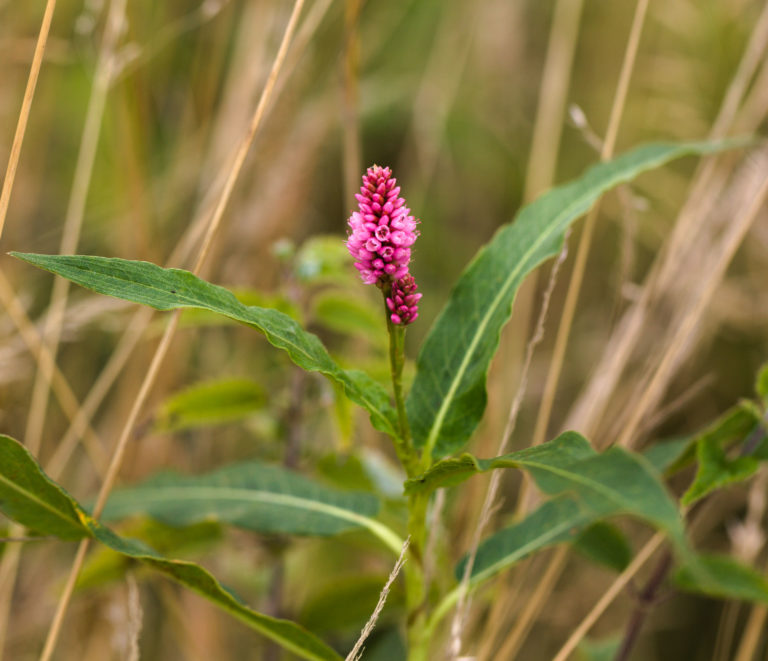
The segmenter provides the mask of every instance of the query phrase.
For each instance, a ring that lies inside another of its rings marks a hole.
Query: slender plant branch
[[[662,555],[646,584],[637,597],[637,604],[628,624],[621,644],[614,661],[627,661],[635,644],[650,609],[658,599],[658,591],[672,567],[673,559],[671,551],[667,550]]]

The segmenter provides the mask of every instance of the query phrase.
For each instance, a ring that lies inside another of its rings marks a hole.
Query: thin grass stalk
[[[618,576],[596,604],[576,628],[566,642],[554,657],[552,661],[566,661],[591,628],[608,608],[614,600],[625,588],[633,577],[661,546],[665,539],[664,534],[660,532],[654,535],[643,547],[623,572]]]
[[[359,32],[360,0],[345,0],[345,11],[344,16],[345,36],[343,64],[343,95],[342,118],[344,199],[352,200],[357,190],[360,172],[362,171],[360,138],[358,88],[360,39]]]
[[[0,238],[3,232],[22,147],[33,100],[53,17],[56,4],[56,0],[47,0],[40,29],[38,35],[32,62],[15,131],[2,189],[0,193]],[[0,656],[2,653],[2,641],[4,637],[0,631]]]
[[[587,215],[582,231],[561,317],[533,435],[533,445],[542,443],[545,439],[560,375],[564,364],[565,353],[586,268],[586,264],[600,206],[599,199]],[[623,112],[648,7],[650,0],[638,0],[624,56],[618,83],[600,156],[602,161],[607,161],[613,156],[617,135]]]
[[[675,333],[652,377],[639,400],[633,404],[630,417],[622,433],[616,442],[620,446],[631,447],[635,439],[636,432],[642,421],[663,392],[673,371],[677,367],[682,350],[693,334],[704,310],[721,280],[736,251],[768,199],[768,177],[766,177],[745,213],[729,225],[722,249],[715,263],[708,272],[703,291],[676,328]]]
[[[110,5],[94,76],[94,81],[87,107],[84,127],[79,147],[72,188],[67,208],[59,254],[70,254],[76,251],[82,225],[87,197],[90,185],[114,60],[117,41],[125,19],[125,0],[113,0]],[[49,393],[49,387],[58,349],[70,282],[64,278],[56,278],[54,281],[43,340],[48,346],[35,378],[31,405],[29,411],[24,441],[32,454],[38,454],[44,429]]]
[[[68,381],[50,356],[50,350],[44,342],[34,324],[30,321],[3,272],[0,270],[0,301],[19,334],[38,364],[48,361],[53,367],[49,375],[49,386],[55,395],[63,413],[71,422],[76,419],[80,408],[77,398],[71,388]],[[102,471],[106,469],[107,457],[102,443],[90,424],[85,424],[83,428],[83,443],[87,454],[96,469]]]
[[[768,618],[768,608],[764,605],[754,605],[748,618],[740,644],[733,661],[752,661],[757,658],[758,647],[766,632],[766,621]]]
[[[305,0],[296,0],[268,78],[247,131],[237,151],[220,198],[206,231],[193,271],[196,275],[202,267],[209,252],[246,157],[260,124],[292,38]],[[94,518],[99,518],[117,477],[128,442],[139,414],[152,387],[169,348],[179,321],[180,311],[176,311],[169,322],[154,355],[116,447],[106,476],[96,500],[93,511]],[[89,539],[85,539],[80,544],[62,595],[48,633],[40,661],[49,661],[54,651],[67,609],[89,545]]]
[[[676,257],[692,233],[697,231],[698,219],[705,209],[710,208],[721,189],[715,176],[718,158],[710,158],[697,171],[687,199],[677,218],[671,235],[659,258],[650,271],[639,299],[624,315],[608,343],[602,358],[594,371],[594,375],[572,408],[566,422],[566,427],[579,429],[589,435],[596,422],[604,415],[610,395],[615,389],[643,330],[646,311],[655,289],[665,289],[667,278],[678,261]],[[767,1],[752,32],[735,74],[731,80],[709,135],[713,139],[727,134],[736,118],[737,112],[762,56],[768,46],[768,5]],[[750,114],[748,118],[753,124],[741,124],[739,130],[753,131],[765,116],[765,105],[759,113]]]
[[[60,250],[62,254],[74,252],[79,235],[94,161],[112,67],[114,52],[124,13],[125,0],[114,0],[111,5],[98,59],[96,72],[78,155],[73,186],[68,206]],[[24,437],[25,443],[32,454],[39,454],[43,433],[51,384],[59,372],[55,364],[69,285],[67,280],[60,278],[54,280],[49,313],[43,334],[41,348],[45,345],[45,351],[38,351],[39,367],[36,373]],[[65,381],[60,380],[58,391],[65,396],[67,414],[72,418],[80,407]],[[4,587],[6,593],[0,593],[0,602],[10,601],[18,567],[18,558],[10,558],[9,565],[14,565],[14,571],[8,573]],[[0,610],[0,642],[4,637],[4,632],[7,626],[7,618]],[[102,446],[99,440],[85,444],[92,454]],[[103,451],[98,457],[97,461],[104,461]],[[89,434],[89,439],[95,438],[95,434]]]
[[[555,393],[564,361],[565,351],[586,266],[586,262],[599,207],[599,200],[591,209],[586,219],[577,251],[576,259],[559,325],[554,349],[536,422],[532,444],[541,444],[545,439]],[[648,0],[638,0],[635,11],[625,52],[601,153],[601,160],[607,160],[612,156],[631,78],[648,7]],[[523,643],[531,625],[555,584],[557,578],[565,565],[567,549],[558,549],[544,575],[549,580],[540,582],[532,598],[527,603],[525,610],[518,619],[504,646],[505,652],[513,657]],[[524,481],[521,488],[520,501],[526,504],[530,486]]]
[[[460,592],[451,628],[451,639],[450,656],[455,659],[461,654],[462,634],[469,605],[470,580],[476,556],[484,531],[492,516],[498,491],[501,483],[502,471],[494,471],[492,474],[472,541],[461,582],[459,588]],[[520,408],[527,389],[529,372],[535,350],[543,339],[546,321],[550,303],[560,268],[567,258],[567,243],[565,243],[561,252],[553,265],[547,286],[543,296],[535,331],[527,346],[524,361],[521,369],[520,382],[509,411],[507,423],[496,453],[497,456],[505,453],[508,447],[515,429]]]
[[[107,364],[102,370],[84,401],[76,419],[71,423],[52,457],[46,465],[46,472],[55,479],[60,475],[96,411],[116,380],[153,317],[153,310],[146,308],[139,308],[127,326]],[[306,49],[309,40],[329,8],[331,0],[321,0],[312,6],[295,37],[290,51],[283,66],[284,76],[279,78],[272,95],[276,99],[280,94],[285,81]],[[201,205],[202,211],[196,215],[196,220],[188,226],[165,264],[170,267],[183,265],[204,230],[209,215],[208,204],[205,199]],[[214,182],[210,190],[215,191],[221,186]]]

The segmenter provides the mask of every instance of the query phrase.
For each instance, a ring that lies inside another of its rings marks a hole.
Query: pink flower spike
[[[392,284],[408,275],[408,267],[411,256],[409,248],[419,235],[417,228],[418,220],[412,216],[403,198],[399,197],[400,189],[389,168],[375,165],[368,169],[362,179],[361,192],[354,195],[358,203],[358,211],[354,211],[348,219],[349,230],[346,245],[365,284],[375,284],[387,291]],[[401,319],[398,323],[409,323]]]
[[[386,300],[387,306],[392,313],[390,316],[392,323],[399,325],[407,325],[413,322],[418,316],[418,301],[422,294],[416,293],[417,287],[414,278],[409,273],[395,281],[392,286],[391,294]]]

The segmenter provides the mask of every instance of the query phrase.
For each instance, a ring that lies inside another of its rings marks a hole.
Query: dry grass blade
[[[630,564],[615,580],[593,608],[577,627],[563,646],[552,661],[566,661],[590,629],[618,595],[622,592],[628,583],[653,554],[665,542],[663,533],[658,533],[649,540],[638,553]]]
[[[48,0],[45,9],[36,45],[32,63],[12,144],[11,151],[0,198],[0,237],[2,236],[22,147],[34,95],[53,16],[57,0]]]
[[[403,545],[399,557],[388,578],[381,592],[376,606],[368,621],[362,630],[360,635],[353,648],[347,656],[345,661],[357,661],[361,658],[365,642],[373,630],[386,602],[392,584],[397,577],[406,561],[406,553],[410,543],[410,537],[407,537]]]
[[[544,441],[549,423],[554,398],[565,357],[565,352],[585,271],[588,254],[599,208],[599,200],[589,212],[584,224],[562,314],[559,322],[556,340],[537,417],[532,444],[538,444]],[[616,90],[612,103],[609,121],[600,157],[606,161],[612,156],[638,49],[648,7],[648,0],[638,0],[633,19]],[[540,582],[535,594],[537,598],[529,601],[525,613],[519,618],[509,636],[505,648],[512,658],[516,654],[532,622],[554,585],[565,562],[564,552],[560,550],[545,573],[549,580]],[[524,481],[520,496],[521,503],[527,502],[528,484]]]
[[[268,78],[245,136],[239,146],[214,213],[210,220],[193,272],[198,273],[206,259],[248,152],[258,129],[295,30],[303,5],[303,0],[296,0]],[[169,322],[157,348],[114,451],[107,474],[97,497],[93,512],[95,518],[99,517],[118,474],[129,438],[169,348],[181,314],[175,312]],[[69,602],[89,545],[88,540],[84,540],[80,545],[63,593],[59,601],[40,660],[49,661],[53,653]]]
[[[488,488],[473,536],[460,586],[459,596],[451,627],[450,656],[457,659],[461,652],[463,631],[469,603],[468,597],[470,580],[475,559],[486,526],[490,523],[503,473],[502,471],[494,471],[491,476]],[[543,295],[535,331],[527,346],[525,357],[521,370],[520,380],[517,392],[510,407],[507,424],[496,452],[497,456],[505,453],[508,447],[515,429],[520,408],[527,389],[529,372],[535,349],[543,339],[547,316],[552,295],[560,268],[567,258],[567,240],[552,267],[547,287]]]

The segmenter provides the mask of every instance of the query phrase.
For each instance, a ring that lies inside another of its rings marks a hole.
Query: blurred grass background
[[[319,0],[308,3],[274,98],[246,163],[204,275],[215,283],[287,297],[306,312],[316,291],[289,276],[285,253],[319,235],[334,234],[341,246],[362,167],[375,163],[392,166],[413,213],[423,221],[412,267],[424,295],[419,322],[408,332],[412,357],[466,262],[540,188],[574,177],[599,157],[584,128],[563,115],[561,137],[546,133],[541,144],[556,157],[551,175],[532,172],[531,151],[555,2],[408,0],[386,3]],[[209,212],[230,159],[255,107],[291,9],[287,2],[222,0],[153,2],[130,0],[120,33],[78,252],[166,263],[196,219]],[[246,456],[282,460],[287,433],[299,438],[299,467],[320,474],[329,453],[364,447],[386,451],[363,417],[327,416],[335,395],[314,378],[298,386],[290,365],[253,332],[230,326],[189,324],[177,336],[120,475],[128,483],[165,466],[197,472]],[[708,133],[764,6],[757,0],[678,0],[651,3],[619,133],[618,152],[646,140],[704,138]],[[4,251],[57,252],[107,10],[107,0],[59,0],[28,127],[2,245]],[[696,163],[688,159],[642,178],[630,190],[609,196],[603,207],[549,431],[556,432],[599,358],[614,325],[637,291],[688,193]],[[742,396],[751,396],[755,371],[768,354],[766,280],[768,225],[760,216],[700,321],[699,343],[692,358],[680,364],[659,407],[700,386],[645,434],[649,438],[689,434]],[[366,539],[348,536],[339,540],[297,542],[287,555],[282,613],[295,616],[344,649],[370,611],[388,566]],[[140,576],[143,659],[278,659],[253,635],[197,598],[159,579]],[[577,104],[597,136],[604,133],[636,3],[591,1],[565,25],[576,35],[573,63],[555,83],[568,104]],[[188,383],[233,376],[253,378],[269,392],[269,405],[261,417],[242,423],[168,434],[151,426],[160,404]],[[59,543],[26,546],[14,592],[5,644],[5,659],[35,659],[73,551]],[[58,362],[79,399],[84,399],[134,312],[131,307],[72,290]],[[126,659],[130,583],[104,580],[76,595],[56,659]],[[711,659],[725,628],[722,603],[681,597],[659,607],[636,659]],[[40,23],[43,3],[0,2],[0,161],[6,162]],[[286,543],[229,531],[223,544],[192,547],[195,556],[257,607],[269,608],[273,561]],[[521,659],[547,659],[606,587],[609,574],[574,558],[521,652]],[[524,346],[546,278],[520,295],[530,303],[514,316],[491,375],[489,413],[473,444],[478,454],[490,454],[497,443],[515,390]],[[3,432],[23,439],[36,365],[9,318],[0,314],[0,422]],[[119,433],[158,338],[158,321],[152,323],[93,420],[94,428],[109,448]],[[515,444],[528,445],[570,270],[567,262],[555,291],[547,334],[535,357]],[[52,278],[2,255],[2,268],[29,316],[43,328]],[[480,478],[446,512],[451,561],[464,551],[483,494]],[[381,352],[359,333],[339,333],[316,318],[314,326],[332,348],[377,370]],[[763,62],[732,132],[764,130],[766,68]],[[91,498],[99,485],[97,471],[79,449],[61,479],[77,497]],[[744,492],[725,498],[704,545],[727,550],[729,542],[724,522],[744,511]],[[45,464],[69,424],[51,397],[40,455]],[[393,619],[385,617],[369,647],[370,658],[397,659]],[[477,637],[504,640],[500,631],[480,633],[488,606],[512,585],[501,581],[475,604]],[[599,624],[597,635],[619,632],[632,605],[628,597]],[[616,397],[624,407],[643,365],[636,359]],[[297,390],[306,402],[297,429],[285,417]],[[348,296],[368,296],[349,270]],[[654,320],[661,334],[671,315],[661,305]],[[620,414],[599,424],[604,444]],[[642,351],[654,352],[654,334],[644,336]],[[759,169],[749,158],[728,167]],[[329,620],[327,613],[343,605],[349,612]],[[745,613],[730,614],[737,634]],[[171,265],[190,267],[192,261],[176,256]]]

